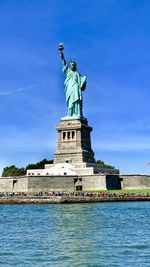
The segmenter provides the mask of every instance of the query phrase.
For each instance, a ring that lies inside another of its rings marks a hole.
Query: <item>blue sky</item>
[[[44,159],[42,158],[52,159],[56,148],[57,138],[55,127],[59,122],[61,117],[66,116],[66,106],[64,93],[62,67],[58,52],[58,45],[61,41],[65,44],[65,55],[67,60],[76,59],[80,73],[87,76],[87,88],[83,95],[84,101],[84,116],[88,118],[89,124],[93,127],[92,144],[96,159],[100,159],[119,168],[122,173],[150,173],[150,167],[147,163],[150,159],[150,110],[149,106],[150,96],[150,55],[149,51],[150,43],[150,2],[146,0],[84,0],[80,1],[66,0],[28,0],[24,1],[14,0],[0,0],[0,173],[5,166],[15,164],[20,167]]]

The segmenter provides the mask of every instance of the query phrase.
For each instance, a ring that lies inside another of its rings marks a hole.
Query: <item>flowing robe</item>
[[[66,65],[64,65],[63,70],[64,73],[66,77],[64,84],[65,86],[66,100],[68,111],[68,116],[82,116],[82,92],[85,88],[86,84],[86,77],[84,76],[82,77],[77,71],[73,71]]]

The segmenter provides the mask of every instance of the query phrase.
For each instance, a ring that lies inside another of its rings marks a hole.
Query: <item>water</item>
[[[28,266],[38,266],[43,267],[47,266],[66,267],[75,267],[79,266],[88,267],[128,267],[132,266],[145,267],[150,267],[150,202],[129,202],[125,203],[103,203],[51,205],[0,205],[0,266],[13,266],[17,267]]]

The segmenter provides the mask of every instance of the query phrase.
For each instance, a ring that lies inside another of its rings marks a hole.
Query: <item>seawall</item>
[[[108,202],[133,201],[150,201],[150,195],[145,195],[147,196],[114,196],[104,197],[100,197],[76,196],[62,196],[42,197],[1,197],[0,200],[0,204],[51,204],[78,203],[83,203],[102,202]]]

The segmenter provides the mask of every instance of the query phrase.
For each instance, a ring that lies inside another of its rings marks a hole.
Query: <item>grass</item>
[[[150,195],[150,189],[141,189],[137,190],[133,189],[134,190],[130,189],[131,190],[87,190],[83,192],[89,192],[87,193],[91,192],[95,192],[100,193],[100,192],[115,193],[139,193],[137,194],[142,193],[149,193]]]

